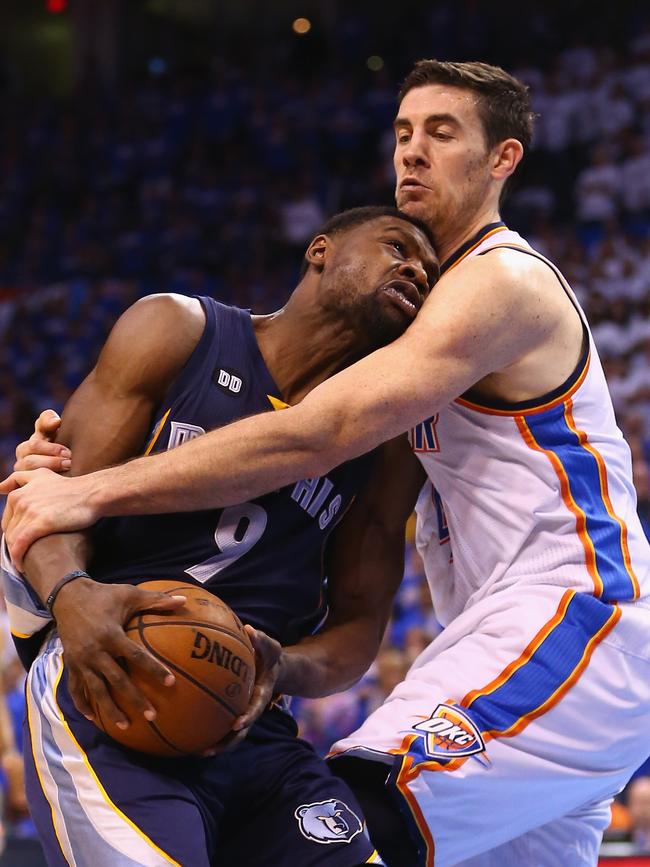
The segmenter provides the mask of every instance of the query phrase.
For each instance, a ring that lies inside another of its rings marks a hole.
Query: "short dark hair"
[[[509,138],[518,139],[526,150],[530,145],[535,115],[532,111],[528,87],[501,68],[481,62],[455,62],[427,59],[418,61],[401,86],[399,93],[400,103],[410,90],[431,84],[441,84],[472,91],[479,96],[478,109],[484,131],[488,149]]]
[[[392,206],[363,206],[346,210],[333,216],[326,221],[315,234],[314,237],[321,234],[330,236],[347,231],[358,226],[385,216],[392,217],[408,222],[420,229],[435,249],[433,236],[431,230],[427,224],[418,218],[412,217]],[[301,277],[306,273],[309,263],[304,257],[301,269]]]

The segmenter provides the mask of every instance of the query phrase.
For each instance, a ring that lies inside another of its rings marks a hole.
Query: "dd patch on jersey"
[[[485,744],[481,734],[472,720],[462,709],[454,705],[439,704],[434,711],[430,718],[413,726],[413,730],[423,735],[425,742],[425,752],[430,756],[437,759],[442,758],[446,759],[464,757],[485,751]]]
[[[217,367],[213,373],[213,381],[226,395],[238,395],[241,391],[244,383],[241,375],[231,369]]]
[[[299,824],[300,831],[303,836],[320,844],[341,843],[350,843],[356,835],[362,832],[363,828],[361,820],[343,801],[332,799],[325,801],[298,806],[294,814]]]

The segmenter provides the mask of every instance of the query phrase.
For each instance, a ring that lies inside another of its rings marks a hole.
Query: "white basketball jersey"
[[[416,543],[424,561],[437,617],[444,626],[476,601],[517,584],[540,584],[561,586],[593,594],[607,602],[629,601],[650,594],[650,549],[637,516],[630,450],[618,428],[601,364],[590,333],[588,347],[573,374],[560,388],[538,400],[515,404],[479,403],[461,397],[411,431],[411,443],[429,478],[418,500]],[[524,239],[501,224],[491,224],[456,254],[447,269],[496,247],[511,247],[547,262],[579,311],[575,297],[557,269],[532,249]]]

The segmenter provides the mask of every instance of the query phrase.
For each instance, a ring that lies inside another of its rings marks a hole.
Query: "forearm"
[[[394,596],[404,573],[404,531],[406,518],[411,511],[421,482],[420,467],[411,458],[408,464],[396,460],[405,443],[394,442],[383,448],[378,459],[380,466],[394,461],[403,490],[396,493],[392,486],[399,483],[380,471],[375,474],[373,482],[366,490],[364,499],[373,502],[380,496],[380,490],[393,501],[391,519],[387,522],[372,516],[364,502],[357,502],[336,531],[328,552],[329,596],[330,613],[321,631],[315,635],[307,637],[295,645],[283,648],[278,690],[288,695],[319,697],[346,689],[359,680],[371,665],[379,649],[392,608]]]
[[[25,556],[23,573],[31,586],[44,603],[56,584],[64,575],[75,570],[82,570],[86,568],[90,555],[90,544],[87,532],[58,534],[40,539],[32,545]]]
[[[320,697],[345,690],[358,681],[368,669],[375,657],[379,644],[376,638],[376,629],[371,625],[365,628],[357,624],[342,624],[317,635],[306,638],[295,645],[283,648],[280,671],[276,687],[279,693],[313,698]]]
[[[425,418],[438,407],[429,382],[425,389],[413,379],[405,386],[396,373],[401,369],[398,356],[393,358],[395,344],[380,351],[389,372],[377,373],[373,363],[381,354],[375,353],[321,384],[295,407],[250,417],[196,438],[175,449],[93,474],[78,493],[87,498],[94,516],[105,517],[121,514],[145,514],[222,507],[246,501],[301,479],[324,475],[335,466],[367,452]]]
[[[404,537],[402,533],[385,531],[380,533],[379,528],[372,525],[366,528],[365,544],[356,550],[347,546],[345,534],[336,542],[348,551],[345,562],[339,563],[330,578],[332,589],[330,616],[319,633],[305,638],[295,645],[283,648],[277,690],[285,694],[315,698],[342,691],[353,685],[365,674],[377,655],[391,611],[394,594],[404,572]]]
[[[146,514],[183,511],[220,507],[246,501],[302,478],[322,475],[336,463],[341,452],[325,447],[325,438],[317,431],[309,413],[304,413],[297,408],[248,418],[197,438],[173,450],[139,459],[85,477],[84,486],[96,515],[105,517],[120,514]]]

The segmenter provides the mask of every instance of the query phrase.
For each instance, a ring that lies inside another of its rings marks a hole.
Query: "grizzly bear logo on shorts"
[[[294,814],[298,821],[301,833],[309,839],[322,844],[341,842],[349,843],[358,834],[363,830],[362,821],[343,801],[331,799],[326,801],[303,805],[297,808]]]

